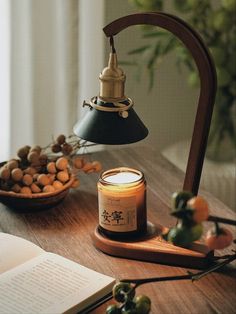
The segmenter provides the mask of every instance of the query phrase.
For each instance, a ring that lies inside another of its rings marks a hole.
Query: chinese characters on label
[[[114,221],[118,224],[120,224],[121,221],[125,219],[123,217],[123,212],[121,211],[115,211],[111,212],[111,214],[106,210],[104,210],[102,214],[103,219],[103,223],[107,223],[106,222],[110,223]]]
[[[119,198],[107,196],[105,196],[99,193],[99,222],[101,226],[108,230],[113,231],[123,232],[132,231],[136,230],[137,226],[136,200],[135,196]]]

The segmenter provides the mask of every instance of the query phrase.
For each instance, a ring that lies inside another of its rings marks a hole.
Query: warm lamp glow
[[[163,12],[148,12],[129,15],[118,19],[107,25],[103,30],[110,41],[111,49],[108,65],[99,76],[100,82],[100,91],[98,96],[92,97],[89,103],[83,102],[89,109],[84,118],[74,126],[74,133],[85,140],[101,144],[126,144],[133,143],[145,138],[148,133],[147,129],[134,111],[132,98],[126,97],[124,87],[125,77],[124,73],[118,66],[113,37],[126,28],[136,25],[150,25],[163,28],[177,37],[186,47],[193,58],[199,71],[200,83],[200,92],[189,155],[183,187],[184,191],[190,191],[196,195],[198,191],[205,152],[217,87],[215,66],[210,53],[198,33],[184,21],[177,17]],[[103,173],[98,183],[99,207],[99,226],[95,231],[95,245],[101,250],[112,255],[171,263],[175,265],[185,265],[189,263],[207,262],[207,257],[205,249],[199,254],[192,251],[180,250],[172,245],[163,243],[163,239],[155,236],[164,229],[161,225],[155,226],[147,222],[146,209],[146,185],[143,175],[138,179],[139,172],[133,169],[127,169],[131,174],[120,174],[125,172],[123,168],[110,170]],[[130,235],[139,237],[137,242],[124,242]],[[112,236],[118,240],[122,235],[122,241],[111,241]],[[140,238],[148,237],[140,246]],[[150,238],[151,234],[154,238]]]
[[[146,208],[146,183],[143,174],[138,170],[122,167],[121,168],[117,168],[106,171],[102,174],[98,184],[99,214],[99,225],[101,230],[109,236],[124,236],[141,234],[145,232],[147,227]]]

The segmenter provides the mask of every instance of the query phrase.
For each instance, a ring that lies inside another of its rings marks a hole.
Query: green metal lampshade
[[[100,144],[127,144],[136,142],[142,140],[148,135],[148,131],[133,109],[133,101],[125,96],[124,92],[125,74],[122,69],[118,67],[117,57],[114,46],[109,56],[108,66],[104,68],[99,77],[100,83],[100,89],[99,96],[92,98],[89,104],[84,103],[84,106],[88,106],[90,109],[81,121],[78,122],[74,127],[73,132],[79,137],[88,141]]]
[[[82,120],[75,125],[73,130],[75,134],[79,137],[88,141],[100,144],[110,144],[114,145],[119,144],[127,144],[136,142],[141,140],[145,138],[148,134],[148,130],[139,118],[133,108],[128,109],[128,117],[123,117],[117,112],[109,112],[91,108],[86,114]],[[106,107],[110,108],[113,107],[113,103],[109,103],[99,102],[100,106]]]

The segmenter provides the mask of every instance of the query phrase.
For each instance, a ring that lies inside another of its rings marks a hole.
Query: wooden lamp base
[[[195,243],[189,248],[178,247],[165,241],[161,236],[161,234],[166,228],[159,225],[154,225],[148,221],[147,233],[144,235],[131,240],[114,240],[109,238],[97,227],[92,237],[95,247],[107,254],[120,257],[132,259],[141,260],[163,264],[193,268],[204,268],[213,262],[214,252],[209,250],[207,247],[199,243]]]

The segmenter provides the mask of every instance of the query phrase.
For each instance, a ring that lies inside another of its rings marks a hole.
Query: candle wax
[[[122,172],[112,175],[106,177],[105,180],[106,182],[116,184],[124,184],[131,183],[137,181],[141,178],[141,176],[137,174],[129,172]]]

